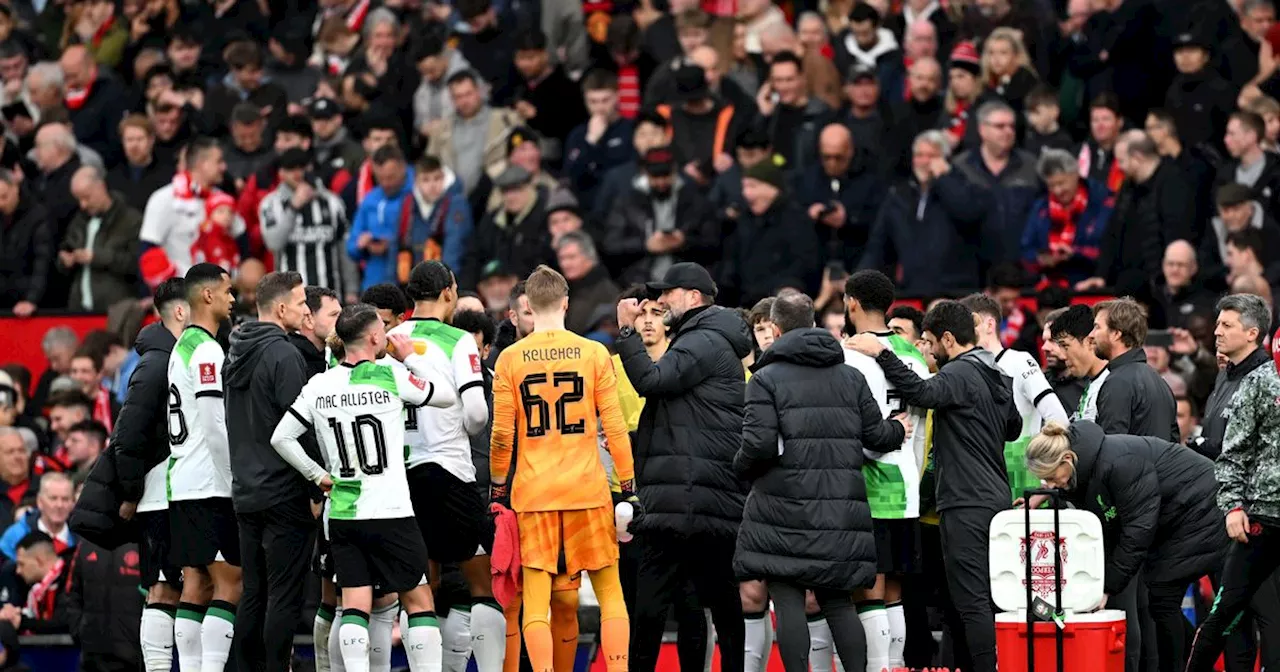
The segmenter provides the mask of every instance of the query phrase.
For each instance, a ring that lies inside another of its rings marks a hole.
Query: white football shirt
[[[211,333],[198,326],[188,326],[181,334],[170,356],[168,370],[169,385],[168,412],[168,429],[171,454],[167,464],[166,479],[167,500],[171,502],[231,496],[231,474],[223,395],[223,375],[224,351]]]

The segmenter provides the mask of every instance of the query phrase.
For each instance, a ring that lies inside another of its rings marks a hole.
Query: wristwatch
[[[634,333],[634,328],[630,326],[623,326],[619,332],[619,338],[626,338],[630,336]]]

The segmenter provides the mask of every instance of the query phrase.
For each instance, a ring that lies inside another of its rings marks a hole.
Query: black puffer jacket
[[[66,626],[85,656],[104,657],[128,664],[135,669],[141,664],[141,653],[138,641],[138,624],[142,614],[142,600],[138,599],[138,583],[140,574],[138,546],[130,543],[111,551],[83,541],[76,546],[74,559],[69,562],[69,580],[62,586],[65,592],[57,597],[58,604],[65,607]]]
[[[170,453],[167,418],[168,389],[168,363],[171,352],[176,343],[176,338],[162,323],[154,323],[141,330],[134,347],[141,357],[129,380],[126,400],[116,420],[111,446],[116,454],[116,466],[119,492],[124,501],[138,502],[143,496],[145,476],[152,468],[168,459]]]
[[[1176,402],[1168,384],[1147,362],[1145,352],[1140,346],[1113,358],[1107,365],[1108,377],[1098,393],[1097,410],[1097,423],[1109,434],[1126,434],[1159,438],[1177,443],[1181,439],[1176,416]]]
[[[1141,569],[1147,581],[1191,580],[1216,568],[1228,544],[1223,516],[1216,503],[1217,485],[1212,461],[1190,449],[1158,438],[1123,435],[1107,435],[1097,423],[1081,421],[1073,423],[1069,431],[1071,449],[1077,454],[1076,485],[1069,498],[1079,508],[1093,512],[1103,523],[1107,563],[1103,588],[1108,595],[1118,594]]]
[[[646,515],[639,523],[640,531],[659,531],[684,535],[708,534],[732,538],[738,533],[747,487],[736,475],[731,464],[741,442],[746,380],[740,359],[752,350],[750,330],[736,312],[716,306],[691,309],[674,328],[669,349],[656,364],[649,358],[638,333],[617,340],[616,348],[628,377],[639,395],[646,399],[634,442],[638,484]]]
[[[734,560],[734,570],[740,579],[781,579],[798,586],[845,591],[869,587],[875,582],[877,554],[862,468],[864,446],[881,452],[900,449],[905,434],[900,423],[885,420],[862,374],[846,364],[841,346],[826,330],[811,328],[787,332],[765,351],[748,386],[742,445],[733,463],[741,476],[755,479],[744,509]]]

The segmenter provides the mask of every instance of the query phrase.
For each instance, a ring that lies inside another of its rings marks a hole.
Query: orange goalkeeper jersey
[[[515,476],[510,490],[513,510],[520,512],[579,510],[611,505],[609,484],[597,449],[597,431],[602,424],[619,479],[625,482],[634,478],[634,467],[628,431],[617,399],[617,379],[605,346],[560,329],[534,333],[503,350],[496,363],[493,387],[494,403],[490,464],[493,483],[505,482],[511,466],[513,438],[518,437],[519,446]]]

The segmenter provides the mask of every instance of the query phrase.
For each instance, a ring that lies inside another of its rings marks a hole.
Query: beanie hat
[[[162,246],[149,249],[140,256],[139,269],[143,280],[152,291],[165,281],[177,276],[177,271]]]
[[[785,190],[785,182],[782,168],[785,163],[783,157],[775,154],[746,169],[742,175],[746,178],[766,183],[780,190]]]
[[[968,41],[960,41],[953,49],[950,56],[949,67],[953,69],[961,69],[969,72],[974,75],[979,75],[981,71],[981,62],[980,57],[973,43]]]
[[[217,208],[222,207],[230,207],[234,210],[236,206],[236,200],[230,195],[221,191],[215,191],[209,195],[206,201],[206,218],[210,218]]]
[[[559,187],[552,191],[548,199],[546,207],[546,212],[547,216],[560,211],[569,211],[581,218],[579,202],[571,190],[563,187]]]

